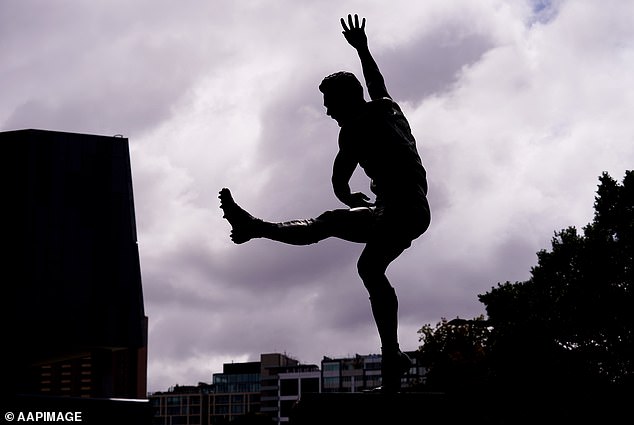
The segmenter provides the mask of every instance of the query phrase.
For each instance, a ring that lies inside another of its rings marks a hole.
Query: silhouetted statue
[[[327,211],[316,218],[277,223],[264,221],[251,215],[235,203],[229,190],[225,188],[220,191],[221,209],[232,227],[231,238],[237,245],[254,238],[264,238],[296,245],[308,245],[330,237],[366,244],[358,261],[358,272],[369,293],[370,301],[382,345],[382,389],[387,392],[399,391],[401,376],[410,368],[411,360],[400,350],[397,337],[398,303],[396,294],[385,274],[388,266],[428,228],[431,218],[427,195],[426,173],[416,148],[416,143],[404,114],[390,96],[378,67],[369,50],[365,29],[365,17],[360,25],[358,16],[348,15],[348,26],[342,17],[343,34],[350,45],[357,50],[371,101],[365,101],[361,82],[350,72],[338,72],[325,78],[319,87],[323,95],[327,115],[334,119],[341,128],[339,136],[339,150],[334,161],[332,181],[335,196],[350,208]],[[349,184],[352,175],[359,164],[371,181],[371,190],[376,196],[375,203],[371,203],[369,197],[360,192],[352,193]]]

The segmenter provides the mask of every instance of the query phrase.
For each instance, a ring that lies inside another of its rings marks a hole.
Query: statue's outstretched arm
[[[391,98],[387,90],[384,79],[376,62],[369,51],[367,37],[365,33],[365,18],[363,18],[360,25],[358,15],[355,14],[353,19],[352,15],[348,15],[348,26],[345,20],[341,18],[341,24],[344,30],[343,34],[349,44],[357,50],[361,62],[363,73],[370,98],[374,100],[386,97]]]

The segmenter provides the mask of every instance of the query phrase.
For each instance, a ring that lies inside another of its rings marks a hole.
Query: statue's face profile
[[[343,126],[348,119],[351,115],[352,109],[350,104],[345,99],[340,96],[334,96],[331,94],[324,94],[324,106],[326,109],[326,114],[336,121],[340,127]]]

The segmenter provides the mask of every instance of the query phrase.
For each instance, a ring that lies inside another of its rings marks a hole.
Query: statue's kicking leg
[[[224,218],[232,225],[231,238],[233,242],[240,244],[255,238],[265,238],[293,245],[306,245],[316,243],[329,237],[336,237],[355,242],[366,242],[368,230],[372,223],[372,212],[369,208],[343,209],[328,211],[315,218],[295,220],[284,222],[268,222],[253,216],[239,206],[234,200],[229,189],[221,189],[219,197],[221,202],[220,208],[224,211]]]

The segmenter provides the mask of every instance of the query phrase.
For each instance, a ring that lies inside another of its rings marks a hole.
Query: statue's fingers
[[[359,18],[357,14],[354,15],[355,21],[355,28],[359,28]]]
[[[340,21],[342,26],[344,30],[345,31],[349,31],[349,29],[346,25],[344,18],[341,18]]]

